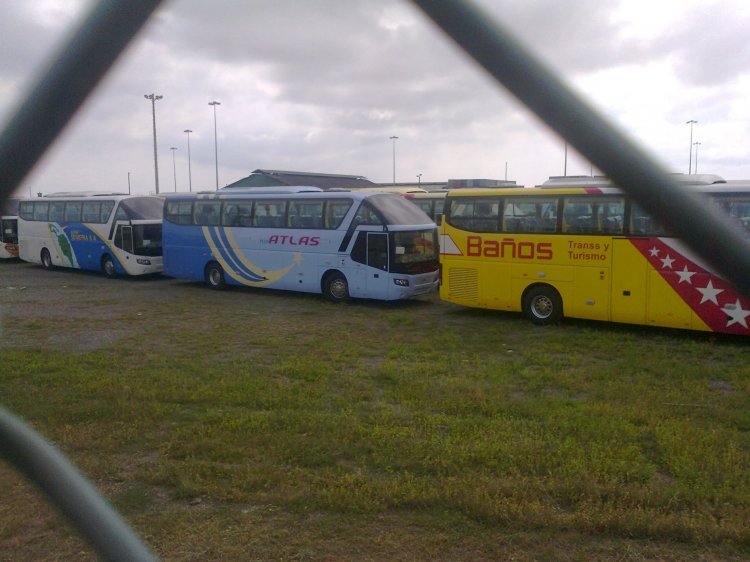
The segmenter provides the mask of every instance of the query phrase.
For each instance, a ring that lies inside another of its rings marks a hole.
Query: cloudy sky
[[[151,104],[143,94],[163,95],[156,105],[160,191],[188,190],[188,128],[193,190],[215,187],[213,99],[217,101],[219,185],[234,182],[258,168],[362,175],[376,182],[392,182],[394,142],[396,182],[444,181],[450,178],[505,178],[533,186],[565,171],[564,142],[472,64],[409,2],[397,0],[173,0],[163,5],[22,187],[20,194],[66,190],[112,189],[145,193],[155,190]],[[621,0],[478,0],[573,86],[672,171],[687,173],[691,156],[689,119],[698,121],[693,130],[699,173],[717,173],[728,179],[750,179],[750,4],[745,0]],[[32,2],[0,1],[0,121],[5,122],[36,76],[90,6],[85,0],[36,0]],[[590,175],[592,167],[570,149],[567,174]]]

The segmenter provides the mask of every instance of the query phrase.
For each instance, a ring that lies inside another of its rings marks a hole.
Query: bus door
[[[133,230],[132,226],[123,222],[118,224],[116,230],[114,244],[117,247],[130,254],[134,254]]]
[[[351,257],[355,267],[347,273],[353,296],[367,295],[373,298],[377,298],[388,293],[388,234],[384,232],[363,231],[358,231],[351,253]]]
[[[628,238],[612,238],[612,281],[611,320],[617,322],[640,324],[646,324],[647,293],[648,287],[648,262]]]
[[[389,253],[388,234],[377,232],[367,232],[367,265],[369,266],[366,283],[368,294],[377,295],[386,295],[389,287],[388,283],[389,279],[388,273]]]

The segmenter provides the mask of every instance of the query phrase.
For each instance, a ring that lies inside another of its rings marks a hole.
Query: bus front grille
[[[474,302],[478,300],[478,273],[476,269],[460,268],[451,268],[448,273],[449,289],[450,296],[461,300]]]

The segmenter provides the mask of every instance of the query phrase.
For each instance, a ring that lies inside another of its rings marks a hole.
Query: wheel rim
[[[331,282],[329,286],[329,291],[332,297],[336,299],[344,299],[347,297],[348,289],[346,280],[342,278],[338,277]]]
[[[534,298],[532,302],[531,310],[535,317],[542,319],[550,318],[554,311],[554,305],[552,301],[548,296],[541,295]]]
[[[214,267],[209,270],[209,281],[213,286],[217,286],[221,284],[221,280],[222,276],[220,271]]]
[[[48,270],[51,266],[51,258],[49,252],[45,251],[42,254],[42,261],[43,267],[47,268]]]
[[[105,259],[104,264],[104,271],[107,276],[112,276],[114,273],[115,267],[114,269],[114,264],[111,259]]]

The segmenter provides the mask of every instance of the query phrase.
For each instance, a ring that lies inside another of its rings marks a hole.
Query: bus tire
[[[563,318],[563,306],[562,299],[558,292],[553,287],[546,285],[538,285],[529,289],[526,293],[523,298],[522,308],[525,315],[536,325],[546,325],[558,323]]]
[[[50,253],[47,248],[43,248],[41,252],[40,258],[41,264],[45,270],[53,270],[53,265]]]
[[[102,271],[106,277],[111,278],[115,277],[116,273],[115,265],[113,259],[108,255],[103,255],[101,262],[101,267]]]
[[[322,285],[322,291],[325,298],[333,302],[343,302],[349,300],[348,282],[346,278],[341,272],[334,271],[329,273],[324,277]]]
[[[205,281],[210,288],[218,290],[222,290],[226,287],[226,283],[223,269],[219,263],[215,262],[211,262],[206,266],[205,273]]]

